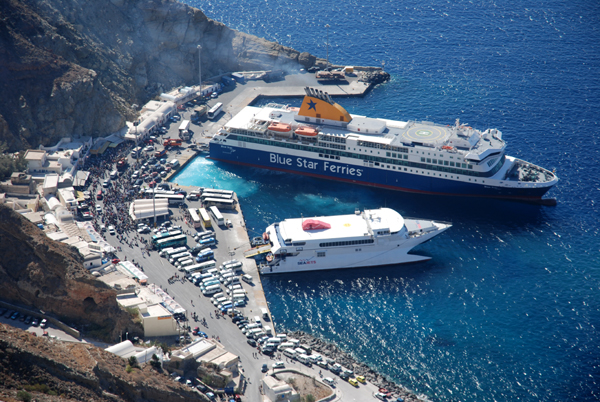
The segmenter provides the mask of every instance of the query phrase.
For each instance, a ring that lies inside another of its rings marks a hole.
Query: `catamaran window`
[[[295,242],[294,241],[293,246],[303,246],[307,243],[305,242]]]
[[[363,244],[370,244],[374,243],[374,239],[367,239],[363,240],[358,240],[348,241],[334,242],[320,243],[319,246],[320,247],[324,248],[340,246],[356,245]]]
[[[326,252],[322,251],[318,252],[317,253],[317,257],[324,257],[326,256]]]

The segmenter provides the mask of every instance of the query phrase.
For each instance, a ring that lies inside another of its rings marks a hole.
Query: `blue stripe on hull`
[[[429,177],[396,171],[384,170],[370,167],[349,165],[335,160],[316,159],[241,148],[212,143],[210,143],[210,158],[225,162],[268,169],[357,184],[408,192],[443,195],[488,197],[531,200],[539,199],[548,191],[549,187],[524,189],[492,187],[481,184],[460,182],[433,177]]]

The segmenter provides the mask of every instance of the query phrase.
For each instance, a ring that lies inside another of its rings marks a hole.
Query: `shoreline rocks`
[[[361,375],[365,377],[367,381],[380,388],[385,388],[396,397],[402,397],[406,402],[413,401],[421,401],[425,398],[418,396],[406,388],[397,384],[381,375],[364,363],[358,361],[349,354],[341,350],[334,344],[315,337],[302,331],[296,331],[292,332],[288,332],[288,337],[298,339],[300,343],[311,347],[315,351],[327,358],[334,360],[345,368],[352,369],[356,375]]]

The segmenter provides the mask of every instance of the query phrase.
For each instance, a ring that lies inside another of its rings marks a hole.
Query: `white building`
[[[140,199],[136,200],[130,204],[129,213],[131,217],[134,221],[145,219],[151,219],[155,216],[157,217],[169,215],[169,203],[168,199]]]
[[[178,324],[171,313],[161,304],[154,304],[152,305],[140,305],[139,309],[141,316],[144,329],[144,336],[148,337],[171,336],[180,334]]]
[[[25,159],[28,165],[27,172],[35,179],[42,181],[44,177],[47,173],[54,173],[58,175],[62,174],[62,166],[60,162],[48,159],[46,151],[30,149],[25,152]]]
[[[265,398],[273,402],[293,402],[299,400],[299,394],[289,385],[285,382],[274,377],[270,376],[266,376],[262,378],[262,386]]]

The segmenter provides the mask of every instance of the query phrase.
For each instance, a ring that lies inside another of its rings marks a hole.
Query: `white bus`
[[[199,270],[203,271],[201,272],[206,272],[206,271],[215,267],[216,266],[216,262],[215,260],[211,260],[209,261],[208,261],[198,264],[199,266]]]
[[[216,104],[208,111],[207,115],[208,119],[213,120],[222,112],[223,103],[220,102]]]
[[[202,221],[201,221],[195,208],[189,208],[188,212],[189,211],[192,223],[194,228],[197,228],[202,227]]]
[[[219,210],[216,206],[211,206],[209,209],[210,214],[211,214],[213,219],[217,224],[219,226],[224,225],[224,219]]]
[[[183,271],[185,267],[190,266],[194,264],[194,260],[190,258],[185,259],[181,260],[180,261],[176,263],[176,265],[180,271]]]
[[[232,198],[234,193],[234,191],[230,190],[224,190],[208,188],[204,188],[202,191],[202,194],[209,193],[220,194],[230,196],[230,198]]]
[[[235,207],[236,202],[237,201],[228,199],[220,198],[207,198],[203,200],[204,205],[208,207],[214,207],[233,210]]]
[[[202,201],[203,200],[207,198],[215,198],[230,199],[234,199],[232,191],[230,194],[224,193],[218,193],[210,191],[203,191],[200,197]]]
[[[165,251],[165,257],[169,258],[174,255],[182,253],[187,251],[187,247],[181,247],[177,248],[166,249],[162,250]]]
[[[199,278],[202,274],[201,273],[201,264],[194,264],[192,265],[186,266],[184,269],[184,271],[186,275],[190,275],[195,273],[199,274],[198,275]]]
[[[221,291],[221,286],[219,285],[213,285],[206,288],[202,291],[203,295],[208,296],[208,295],[212,295]]]

